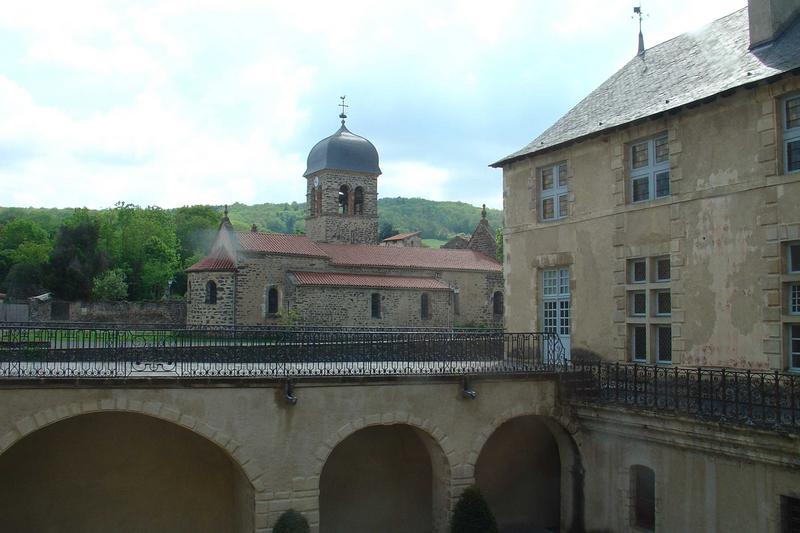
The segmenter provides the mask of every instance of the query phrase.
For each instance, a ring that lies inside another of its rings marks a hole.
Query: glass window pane
[[[557,271],[553,270],[544,270],[543,273],[543,294],[546,296],[552,296],[557,294],[558,290],[558,277]]]
[[[632,180],[633,191],[633,202],[641,201],[649,199],[649,177],[640,177]]]
[[[662,197],[670,195],[670,188],[669,171],[661,172],[656,174],[656,197]]]
[[[656,261],[656,281],[666,281],[670,280],[671,275],[670,268],[670,260],[667,256],[667,258],[658,258]]]
[[[787,167],[788,171],[793,171],[800,170],[800,140],[786,143],[786,151]]]
[[[640,283],[646,281],[646,261],[644,259],[631,261],[629,265],[630,279],[630,283]]]
[[[789,246],[789,259],[788,272],[800,272],[800,244],[793,244]]]
[[[558,187],[565,187],[567,183],[567,167],[566,163],[561,163],[558,167]]]
[[[560,294],[565,295],[569,295],[569,273],[568,269],[559,269],[560,290]]]
[[[634,498],[635,526],[649,530],[655,530],[655,475],[653,470],[649,468],[639,465],[633,466],[634,484]]]
[[[671,362],[672,358],[671,355],[671,326],[659,326],[657,329],[657,346],[658,362]]]
[[[544,326],[544,332],[549,333],[557,333],[558,316],[557,305],[557,301],[553,300],[543,302]]]
[[[541,169],[541,190],[547,190],[552,189],[554,184],[553,167],[550,167]]]
[[[671,312],[671,293],[668,291],[659,291],[657,294],[657,311],[656,309],[658,315],[669,315]]]
[[[789,312],[792,314],[800,314],[800,284],[794,284],[790,286],[790,295]]]
[[[661,163],[667,161],[668,159],[669,152],[667,136],[657,137],[654,141],[655,149],[655,163]]]
[[[569,335],[570,321],[570,311],[569,300],[559,300],[559,335]]]
[[[800,325],[792,325],[790,328],[790,364],[791,368],[796,369],[800,368]]]
[[[631,160],[632,168],[635,169],[646,167],[648,164],[648,144],[649,143],[645,142],[632,146],[631,155]]]
[[[554,198],[552,197],[542,199],[542,219],[545,220],[553,219],[555,217],[554,208]]]
[[[646,315],[646,292],[636,292],[632,294],[632,315],[641,316]]]
[[[793,98],[786,101],[786,129],[790,129],[800,127],[800,98]]]
[[[642,361],[646,360],[647,356],[646,326],[632,326],[632,360]]]
[[[567,195],[560,195],[558,198],[558,217],[566,217],[568,213],[568,206]]]

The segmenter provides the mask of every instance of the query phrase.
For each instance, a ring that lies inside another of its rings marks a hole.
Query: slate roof
[[[384,239],[383,238],[383,242],[404,240],[404,239],[415,236],[420,235],[420,231],[416,232],[401,233],[393,236],[391,236]]]
[[[339,266],[428,269],[437,270],[458,270],[502,272],[502,266],[499,262],[479,252],[471,250],[446,250],[425,248],[337,244],[321,244],[317,244],[330,258],[332,263]]]
[[[396,289],[446,290],[451,290],[448,284],[434,278],[370,275],[342,273],[312,272],[289,272],[295,284],[302,286],[327,286]]]
[[[187,269],[188,272],[215,271],[234,271],[236,268],[235,263],[228,253],[224,249],[220,248],[207,256]]]
[[[318,142],[311,150],[307,158],[307,169],[302,176],[307,177],[321,170],[353,171],[376,175],[381,175],[378,152],[372,143],[364,137],[354,134],[347,129],[343,120],[340,129],[330,136]]]
[[[273,233],[245,232],[236,232],[237,237],[243,250],[248,251],[272,253],[286,255],[294,255],[312,257],[326,257],[326,253],[313,241],[306,236],[300,235]]]
[[[749,51],[749,25],[748,12],[746,7],[694,31],[686,33],[648,49],[643,55],[635,57],[524,148],[492,164],[494,167],[647,117],[665,112],[746,85],[800,68],[800,23],[796,22],[770,44]]]

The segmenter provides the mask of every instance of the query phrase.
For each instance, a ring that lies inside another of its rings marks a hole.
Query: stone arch
[[[175,424],[189,430],[221,449],[241,470],[256,493],[266,490],[264,471],[248,450],[237,441],[222,431],[198,419],[175,408],[156,401],[129,400],[121,397],[115,399],[109,399],[75,402],[41,410],[33,414],[17,419],[14,425],[16,429],[9,431],[0,438],[0,455],[25,437],[38,430],[59,422],[85,414],[106,412],[137,413]]]
[[[578,429],[573,419],[563,415],[559,409],[540,406],[531,409],[517,406],[502,413],[481,429],[473,441],[472,447],[464,465],[458,465],[457,469],[472,475],[468,482],[474,482],[475,469],[481,452],[491,436],[502,426],[512,420],[525,417],[535,417],[547,427],[556,443],[560,460],[561,495],[560,510],[560,530],[565,531],[582,531],[584,527],[584,501],[583,496],[584,474],[579,447],[574,437]]]
[[[415,429],[427,451],[431,461],[433,483],[438,485],[438,489],[433,492],[433,514],[434,532],[446,531],[449,520],[449,513],[452,506],[452,465],[455,452],[454,447],[442,429],[425,420],[412,416],[405,412],[391,412],[389,413],[369,415],[352,420],[327,437],[316,451],[314,464],[312,468],[313,479],[317,481],[317,489],[315,493],[319,510],[320,498],[319,482],[321,481],[324,467],[336,447],[350,437],[362,430],[372,427],[402,425]]]

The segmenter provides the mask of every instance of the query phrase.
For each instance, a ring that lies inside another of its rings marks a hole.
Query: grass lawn
[[[440,248],[441,246],[447,242],[447,241],[435,239],[422,239],[423,246],[436,249]]]

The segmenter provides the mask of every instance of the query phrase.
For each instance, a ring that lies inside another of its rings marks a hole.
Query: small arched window
[[[278,313],[279,301],[279,293],[276,287],[272,287],[268,290],[267,301],[267,313],[272,314]]]
[[[217,284],[213,281],[209,281],[206,283],[205,304],[217,304]]]
[[[355,188],[354,193],[354,214],[359,215],[363,215],[364,197],[363,188],[359,186]]]
[[[428,294],[424,293],[421,296],[421,306],[420,313],[421,319],[425,320],[430,318],[429,299]]]
[[[309,198],[310,209],[309,210],[311,215],[315,215],[318,211],[317,198],[317,188],[316,186],[311,189],[310,193]]]
[[[371,293],[371,314],[372,318],[381,319],[381,298],[379,293]]]
[[[320,186],[315,189],[315,214],[321,214],[322,210],[322,190],[321,186]]]
[[[493,314],[498,315],[503,315],[504,311],[504,297],[502,291],[495,291],[493,297]]]
[[[631,496],[633,512],[632,520],[635,527],[651,531],[655,530],[655,474],[653,470],[643,465],[635,465],[630,468],[631,476]]]
[[[338,198],[339,208],[339,212],[342,214],[349,214],[350,200],[350,191],[348,185],[342,185],[339,190]]]

